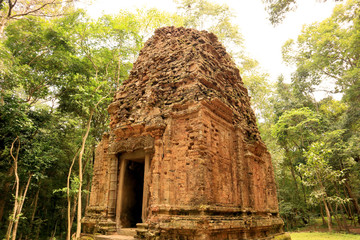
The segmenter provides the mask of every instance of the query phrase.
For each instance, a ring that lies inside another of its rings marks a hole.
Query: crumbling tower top
[[[156,30],[154,35],[146,42],[135,63],[129,77],[123,84],[117,94],[114,103],[110,106],[109,111],[112,116],[112,128],[117,123],[127,124],[140,123],[145,123],[154,119],[155,115],[163,115],[170,111],[174,104],[183,104],[190,101],[211,100],[217,99],[224,103],[232,110],[234,124],[241,126],[248,140],[255,141],[261,139],[256,124],[255,116],[250,106],[250,98],[239,74],[238,69],[225,49],[213,33],[191,29],[168,27],[164,27]],[[121,108],[120,112],[112,110]]]

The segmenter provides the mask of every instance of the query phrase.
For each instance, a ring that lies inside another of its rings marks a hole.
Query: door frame
[[[131,152],[121,153],[118,158],[119,164],[118,163],[119,168],[118,181],[117,191],[116,210],[115,215],[116,213],[116,224],[117,230],[123,228],[121,222],[122,205],[123,201],[123,196],[127,193],[123,193],[124,185],[124,180],[126,168],[128,161],[136,161],[144,163],[144,176],[143,189],[142,210],[142,214],[141,216],[142,222],[146,222],[148,214],[148,202],[149,194],[150,172],[149,172],[151,157],[151,153],[144,150],[138,150]]]

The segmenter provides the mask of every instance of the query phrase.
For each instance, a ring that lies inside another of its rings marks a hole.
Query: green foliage
[[[31,109],[29,104],[23,102],[15,96],[8,95],[4,96],[4,105],[0,110],[0,121],[1,133],[0,146],[2,146],[0,154],[1,161],[0,162],[9,168],[8,164],[10,164],[9,147],[14,139],[18,136],[21,142],[19,166],[23,173],[27,175],[33,173],[35,178],[40,178],[45,170],[51,167],[51,163],[55,160],[54,155],[57,150],[56,146],[52,145],[53,141],[51,141],[50,129],[47,129],[47,126],[50,121],[51,117],[48,110],[44,109]]]
[[[305,26],[296,41],[292,40],[287,41],[283,47],[283,57],[286,63],[296,65],[296,70],[292,76],[291,83],[285,83],[284,79],[280,78],[277,83],[275,93],[271,100],[275,115],[272,133],[279,146],[284,152],[282,159],[276,159],[276,177],[279,185],[280,213],[285,218],[286,227],[290,228],[303,225],[302,212],[306,215],[319,214],[319,203],[326,201],[330,212],[336,216],[347,214],[350,219],[354,218],[352,211],[359,216],[358,200],[360,195],[356,187],[359,183],[359,136],[359,103],[358,92],[359,78],[357,78],[359,61],[358,27],[359,1],[347,1],[347,3],[336,7],[332,16],[324,21]],[[343,98],[340,102],[330,97],[318,101],[313,97],[324,82],[334,82],[335,89],[328,93],[343,93]],[[347,229],[345,221],[335,217],[339,228]],[[289,194],[295,188],[295,197]],[[280,1],[266,1],[274,3],[280,3]]]
[[[305,150],[317,137],[317,135],[319,132],[319,128],[321,128],[321,121],[320,116],[312,111],[308,108],[302,108],[298,109],[293,109],[284,113],[279,119],[275,125],[273,130],[273,134],[277,139],[280,145],[293,149]]]
[[[234,14],[228,6],[224,4],[222,5],[204,0],[174,0],[178,5],[179,15],[183,17],[184,21],[184,27],[188,27],[195,28],[199,30],[206,30],[214,33],[219,39],[230,51],[233,49],[238,49],[232,52],[232,55],[239,57],[243,55],[241,51],[238,50],[242,45],[243,40],[241,34],[240,34],[238,25],[234,24],[232,21],[235,16]]]
[[[71,180],[70,189],[69,188],[70,197],[73,197],[77,195],[80,182],[78,176],[73,176]],[[60,193],[65,199],[67,196],[67,187],[62,188],[53,190],[53,194],[55,194]],[[82,192],[86,193],[90,193],[86,190],[82,190]]]
[[[288,12],[296,10],[297,6],[297,0],[262,0],[266,7],[265,7],[269,15],[269,21],[274,25],[280,24],[285,18]],[[341,0],[334,0],[337,1],[343,1]]]
[[[320,23],[314,23],[304,27],[301,35],[299,35],[297,41],[290,40],[283,46],[283,54],[284,58],[287,62],[296,64],[298,74],[303,73],[302,81],[314,86],[319,85],[323,80],[334,79],[338,90],[341,91],[351,99],[352,94],[357,94],[352,90],[358,88],[359,71],[358,64],[360,51],[359,50],[359,9],[360,3],[356,0],[348,1],[346,5],[339,5],[335,8],[332,16]]]
[[[143,41],[150,37],[153,33],[155,29],[162,27],[169,26],[174,26],[179,27],[184,25],[185,18],[176,13],[174,14],[163,11],[153,8],[149,9],[137,9],[136,14],[136,19],[138,23],[138,28],[141,35]]]
[[[333,169],[329,161],[329,157],[332,151],[326,148],[324,142],[320,141],[321,142],[314,142],[306,153],[306,160],[305,164],[301,164],[297,167],[303,176],[303,181],[306,186],[309,186],[314,188],[310,195],[310,199],[315,198],[316,200],[311,202],[316,203],[323,197],[327,198],[327,200],[337,200],[342,202],[340,203],[345,203],[346,199],[343,199],[339,196],[332,196],[327,194],[329,186],[327,185],[335,183],[340,184],[343,182],[341,180],[344,175],[342,171]]]
[[[12,63],[13,67],[11,72],[3,76],[4,83],[12,82],[12,85],[2,86],[4,90],[11,91],[18,89],[23,92],[22,98],[29,103],[34,103],[41,98],[45,98],[54,90],[50,87],[59,84],[60,76],[59,70],[61,71],[65,69],[64,63],[67,63],[71,57],[71,49],[67,43],[62,41],[62,36],[54,31],[48,22],[40,19],[31,18],[20,20],[12,24],[6,29],[7,37],[5,44],[12,55]]]
[[[29,197],[33,202],[38,188],[40,201],[33,211],[30,205],[24,207],[24,217],[20,223],[20,231],[33,237],[31,232],[37,232],[37,238],[41,236],[41,229],[52,229],[59,219],[65,219],[64,209],[66,198],[52,189],[64,189],[67,173],[72,159],[82,140],[83,130],[91,111],[94,111],[92,126],[84,154],[84,178],[83,182],[85,198],[90,185],[93,158],[95,145],[107,127],[108,116],[106,109],[115,90],[127,76],[132,62],[142,44],[142,38],[139,34],[139,22],[134,14],[123,12],[116,16],[104,16],[96,21],[87,17],[81,10],[64,17],[50,20],[33,17],[28,17],[12,23],[6,28],[6,39],[1,42],[1,63],[10,62],[11,66],[0,73],[1,94],[2,104],[0,111],[1,136],[0,140],[1,188],[5,202],[5,217],[11,208],[10,194],[13,175],[12,176],[9,149],[14,138],[18,135],[21,141],[19,159],[19,170],[21,183],[25,181],[28,174],[33,173],[35,178],[29,190]],[[77,166],[75,168],[71,183],[76,185]],[[38,209],[50,209],[32,215]],[[7,224],[0,224],[2,232]],[[64,220],[59,229],[66,227]],[[100,108],[97,110],[93,107],[100,104]],[[2,223],[7,219],[1,219]]]
[[[259,63],[255,60],[244,56],[241,62],[240,73],[242,77],[244,83],[248,90],[251,97],[251,101],[252,107],[255,111],[257,115],[257,117],[263,121],[266,119],[270,119],[272,114],[272,108],[269,100],[272,90],[269,80],[269,75],[263,72],[259,67]]]
[[[263,0],[263,1],[266,5],[266,10],[268,11],[269,15],[269,19],[271,23],[275,25],[281,23],[285,17],[285,14],[290,11],[292,11],[296,9],[296,0]]]

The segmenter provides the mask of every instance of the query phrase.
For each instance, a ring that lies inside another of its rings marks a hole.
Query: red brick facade
[[[97,148],[90,202],[83,224],[85,232],[98,232],[109,233],[143,222],[137,236],[148,239],[269,239],[282,233],[283,222],[278,215],[278,206],[271,157],[260,137],[256,124],[255,116],[250,106],[250,99],[235,65],[215,36],[208,32],[181,28],[167,27],[156,30],[155,35],[147,41],[140,53],[128,80],[124,82],[109,108],[111,133],[106,134]]]

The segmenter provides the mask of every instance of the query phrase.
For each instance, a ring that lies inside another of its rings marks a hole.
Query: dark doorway
[[[137,160],[127,160],[125,164],[124,180],[122,201],[121,222],[122,227],[127,228],[132,227],[136,227],[136,224],[142,222],[142,212],[143,196],[144,174],[144,159]]]

